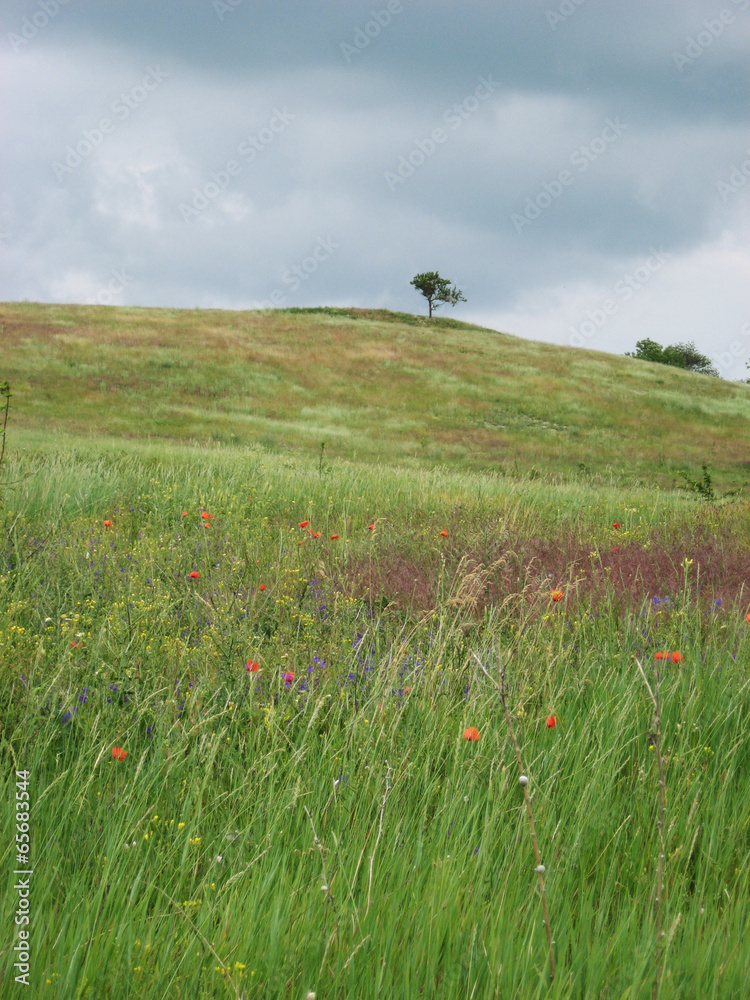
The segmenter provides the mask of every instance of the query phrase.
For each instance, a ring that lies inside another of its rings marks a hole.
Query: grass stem
[[[550,980],[554,982],[555,974],[554,945],[549,918],[548,906],[545,885],[543,875],[544,869],[537,839],[533,814],[527,782],[522,782],[522,786],[529,823],[530,831],[537,864],[536,870],[538,878],[543,910],[544,921],[549,946]],[[498,681],[489,674],[476,653],[472,653],[484,673],[498,689],[499,694],[506,721],[512,740],[519,771],[519,777],[523,778],[527,774],[523,766],[520,748],[515,732],[511,715],[507,705],[507,691],[504,666],[500,666],[500,680]]]

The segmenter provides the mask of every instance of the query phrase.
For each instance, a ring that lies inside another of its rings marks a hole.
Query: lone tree
[[[437,308],[447,302],[453,306],[460,301],[467,301],[460,290],[455,287],[451,288],[449,279],[442,278],[437,271],[418,274],[409,282],[427,298],[429,309],[429,316],[432,316],[433,308]]]
[[[711,360],[697,350],[694,342],[686,343],[679,343],[665,347],[647,337],[646,339],[637,342],[635,352],[626,352],[626,356],[648,361],[664,364],[716,377],[720,377]]]

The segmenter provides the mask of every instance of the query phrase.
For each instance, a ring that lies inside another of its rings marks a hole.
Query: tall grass
[[[607,491],[442,472],[414,474],[333,463],[324,474],[314,464],[224,449],[200,453],[91,442],[69,450],[10,456],[14,487],[0,516],[0,685],[3,866],[13,878],[14,772],[30,770],[32,852],[31,993],[13,981],[14,894],[0,898],[0,978],[3,996],[97,997],[404,997],[634,998],[650,996],[657,964],[654,898],[659,839],[651,702],[635,667],[663,649],[680,649],[686,659],[665,665],[660,681],[660,733],[669,806],[665,848],[659,997],[743,998],[750,973],[747,810],[750,635],[742,605],[707,605],[688,570],[668,603],[588,598],[569,587],[560,603],[536,580],[479,613],[454,578],[432,606],[415,609],[357,590],[346,566],[381,565],[392,548],[440,551],[442,527],[468,547],[509,520],[530,536],[577,530],[595,547],[611,543],[614,518],[644,544],[658,528],[683,532],[701,520],[694,505],[663,493]],[[522,785],[497,692],[475,660],[495,670],[497,648],[514,650],[506,702],[527,773],[555,944],[553,982]],[[466,726],[479,728],[479,741],[463,739]]]

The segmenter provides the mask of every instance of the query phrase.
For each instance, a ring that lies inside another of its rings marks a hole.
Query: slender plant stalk
[[[376,842],[369,860],[369,875],[367,904],[365,912],[365,918],[369,911],[371,899],[371,891],[373,872],[374,857],[382,834],[382,828],[384,811],[387,799],[390,792],[390,766],[387,760],[385,761],[387,770],[385,781],[385,790],[380,810],[379,827]]]
[[[537,839],[528,785],[524,783],[522,785],[533,846],[537,864],[536,868],[542,902],[544,921],[549,945],[550,981],[555,979],[554,942],[551,930],[545,886],[543,876],[543,866]],[[504,668],[500,666],[500,680],[498,681],[489,674],[476,653],[472,653],[484,673],[498,689],[501,702],[514,747],[520,777],[525,775],[520,748],[514,729],[511,715],[507,706],[507,689]]]
[[[9,413],[9,406],[11,394],[10,390],[10,386],[7,381],[3,381],[0,385],[0,397],[5,397],[5,403],[3,421],[3,426],[0,434],[2,441],[0,448],[0,470],[2,467],[6,442],[6,431]],[[0,493],[0,506],[2,506],[2,496]]]
[[[228,973],[229,967],[225,960],[220,957],[212,944],[190,918],[185,911],[184,907],[180,907],[177,901],[174,899],[159,886],[152,882],[148,884],[159,892],[172,904],[174,912],[179,913],[191,927],[195,933],[202,941],[204,945],[213,955],[218,962],[225,982],[228,988],[233,990],[238,1000],[243,1000],[236,986],[230,978]]]
[[[321,842],[317,835],[312,817],[308,808],[304,805],[304,810],[308,817],[313,833],[315,845],[320,855],[321,859],[323,881],[323,885],[326,891],[328,891],[330,884],[327,877],[325,862],[325,853]]]
[[[311,814],[307,806],[303,806],[304,810],[308,817],[313,834],[315,845],[320,855],[321,860],[323,884],[321,888],[326,892],[326,904],[330,903],[333,908],[334,922],[335,926],[328,939],[324,951],[319,974],[322,972],[329,948],[334,938],[338,938],[339,930],[339,922],[333,896],[331,892],[325,865],[325,852],[322,844],[317,834]],[[327,919],[327,910],[326,908],[323,927],[323,936],[325,939],[325,934]]]
[[[653,690],[646,677],[640,662],[636,660],[639,669],[648,690],[654,707],[654,716],[650,738],[657,756],[659,780],[659,811],[658,815],[659,849],[657,868],[657,884],[655,905],[656,927],[656,945],[655,956],[656,968],[652,994],[652,999],[656,1000],[659,985],[661,966],[661,954],[663,933],[662,928],[662,908],[664,896],[665,821],[666,817],[666,789],[664,763],[661,750],[660,706],[659,689],[659,674],[656,670]]]

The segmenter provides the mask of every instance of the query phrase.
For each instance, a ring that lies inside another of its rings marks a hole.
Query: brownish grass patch
[[[555,541],[536,536],[511,538],[485,552],[457,545],[446,551],[444,564],[436,553],[423,559],[389,550],[381,551],[376,559],[361,557],[353,559],[339,575],[338,586],[346,593],[382,606],[387,604],[419,613],[436,608],[442,601],[480,618],[490,606],[502,604],[510,596],[525,593],[530,596],[560,588],[566,591],[566,599],[593,605],[608,596],[624,608],[636,608],[652,598],[676,597],[686,589],[707,608],[719,597],[724,608],[750,603],[750,547],[703,531],[667,542],[656,531],[647,545],[626,544],[597,550],[576,540],[571,532]]]

